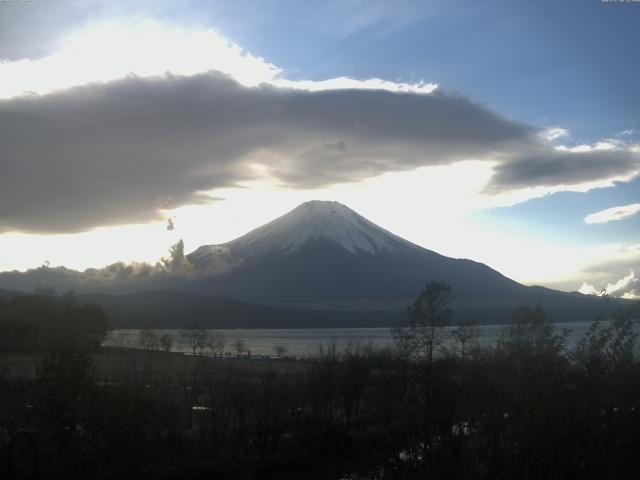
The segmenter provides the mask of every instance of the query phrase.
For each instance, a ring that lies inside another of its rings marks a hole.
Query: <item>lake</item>
[[[331,344],[336,345],[339,352],[351,345],[371,345],[375,348],[393,347],[393,342],[389,328],[345,328],[343,329],[229,329],[209,330],[209,332],[222,334],[225,340],[225,352],[235,352],[234,343],[240,339],[244,344],[245,350],[250,351],[252,355],[269,356],[274,355],[274,347],[279,346],[286,348],[286,354],[297,357],[316,355],[322,347],[325,351]],[[117,329],[109,332],[103,345],[137,348],[140,329]],[[576,345],[588,330],[591,322],[558,323],[557,329],[569,329],[568,345],[571,349]],[[160,336],[168,333],[173,339],[172,351],[190,353],[190,348],[178,329],[165,330],[153,330]],[[503,325],[482,325],[480,341],[483,346],[495,345]],[[444,330],[449,333],[456,327],[448,327]]]

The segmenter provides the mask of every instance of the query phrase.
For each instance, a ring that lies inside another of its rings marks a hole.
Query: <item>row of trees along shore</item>
[[[570,349],[566,332],[558,329],[541,306],[524,306],[516,311],[512,323],[504,326],[496,345],[482,347],[472,324],[457,329],[463,347],[456,353],[441,351],[443,327],[452,319],[449,307],[453,294],[447,285],[431,281],[409,309],[406,325],[393,331],[396,347],[383,350],[353,344],[342,351],[328,347],[322,356],[301,360],[261,361],[225,360],[202,354],[178,355],[155,350],[118,349],[94,353],[71,342],[41,349],[34,376],[14,375],[9,367],[0,370],[0,478],[172,479],[176,478],[283,479],[640,479],[640,363],[636,354],[634,324],[640,310],[637,303],[608,321],[594,321],[586,335]]]
[[[99,349],[107,331],[108,325],[107,317],[100,306],[92,302],[86,303],[80,302],[72,292],[59,295],[48,289],[39,289],[32,295],[18,295],[4,301],[0,298],[0,352],[41,352],[56,343],[64,343],[77,348],[95,351]]]

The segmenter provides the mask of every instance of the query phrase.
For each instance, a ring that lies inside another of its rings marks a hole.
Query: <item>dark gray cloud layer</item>
[[[523,148],[520,155],[498,165],[495,170],[487,191],[497,193],[506,189],[517,189],[541,185],[546,186],[573,185],[595,181],[601,179],[606,179],[635,172],[640,168],[638,156],[624,149],[598,150],[579,152],[554,150],[534,145],[532,149]]]
[[[106,84],[89,85],[54,94],[0,101],[0,141],[2,145],[0,185],[0,231],[71,232],[98,226],[147,221],[159,217],[158,209],[211,200],[197,192],[256,178],[250,164],[264,164],[281,183],[296,189],[357,180],[388,171],[408,170],[425,165],[439,165],[466,159],[496,160],[500,162],[488,191],[497,192],[526,186],[580,183],[637,171],[638,158],[625,151],[575,153],[556,151],[539,138],[538,131],[528,126],[512,122],[462,97],[441,93],[426,95],[356,90],[310,92],[270,87],[247,88],[220,74],[210,73],[191,77],[129,78]]]

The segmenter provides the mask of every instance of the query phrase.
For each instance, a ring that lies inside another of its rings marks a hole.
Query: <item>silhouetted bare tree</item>
[[[444,327],[449,325],[452,315],[449,306],[455,297],[449,285],[443,282],[433,281],[427,283],[425,287],[420,293],[417,299],[408,307],[407,312],[408,321],[406,326],[395,329],[392,332],[398,350],[405,356],[422,358],[432,365],[435,352],[442,344],[444,340]]]

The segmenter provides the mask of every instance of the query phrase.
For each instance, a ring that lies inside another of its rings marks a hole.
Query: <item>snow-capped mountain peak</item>
[[[351,253],[366,252],[373,255],[382,250],[395,251],[400,243],[408,245],[406,241],[381,228],[340,203],[314,200],[298,206],[288,213],[230,243],[229,247],[234,251],[242,252],[242,256],[246,257],[270,252],[291,253],[309,241],[321,239],[335,243]]]
[[[401,248],[416,246],[376,225],[344,205],[333,201],[319,201],[315,200],[304,203],[282,216],[258,228],[235,240],[223,245],[201,246],[188,257],[193,262],[203,264],[211,264],[213,260],[229,265],[232,259],[239,261],[258,255],[273,253],[287,254],[296,251],[309,241],[324,240],[338,245],[353,254],[366,252],[372,255],[382,251],[394,252]]]
[[[351,253],[366,252],[373,254],[383,250],[392,251],[396,250],[400,244],[411,244],[374,224],[339,202],[325,201],[310,201],[300,205],[288,213],[265,225],[252,231],[229,244],[231,250],[242,251],[246,257],[255,254],[271,252],[293,252],[310,240],[323,239],[336,243]]]

